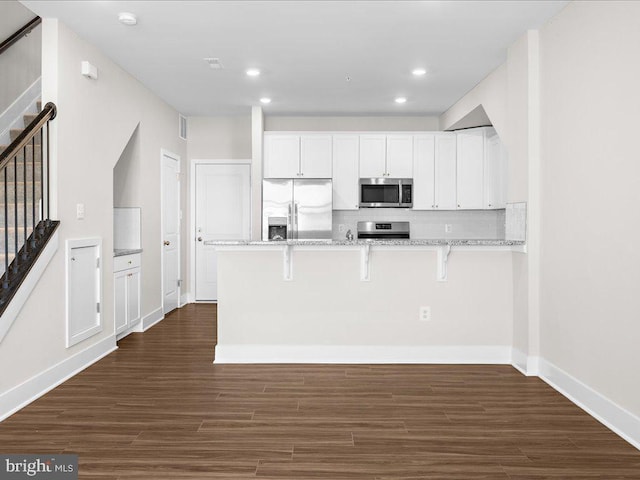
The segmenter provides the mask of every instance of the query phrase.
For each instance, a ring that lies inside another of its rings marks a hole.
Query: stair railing
[[[38,16],[33,19],[5,40],[0,43],[0,55],[9,48],[19,40],[30,33],[35,27],[41,23],[41,18]]]
[[[57,115],[57,107],[51,102],[46,104],[42,110],[0,155],[0,204],[0,214],[3,218],[0,226],[3,230],[3,237],[0,241],[4,243],[3,258],[4,273],[0,279],[0,314],[2,313],[31,268],[42,250],[60,222],[50,220],[50,183],[49,179],[50,165],[49,139],[50,135],[50,123]]]

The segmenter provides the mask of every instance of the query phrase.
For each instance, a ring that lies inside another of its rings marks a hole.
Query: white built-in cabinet
[[[456,137],[454,133],[439,133],[435,135],[435,184],[434,189],[435,193],[434,204],[434,208],[440,210],[454,210],[457,208],[456,173]],[[414,178],[414,188],[416,188],[415,183]]]
[[[494,128],[489,128],[486,130],[485,143],[485,167],[484,190],[484,209],[500,209],[506,207],[507,169],[507,160],[506,151],[504,146]]]
[[[356,133],[306,133],[302,134],[266,133],[264,139],[264,178],[331,178],[333,182],[333,210],[357,210],[359,202],[359,178],[413,178],[413,210],[497,209],[506,207],[507,154],[494,128],[482,127],[455,132],[393,133],[360,134]]]
[[[485,153],[484,138],[484,129],[469,129],[456,133],[457,147],[456,157],[457,161],[456,165],[457,169],[456,175],[457,181],[457,209],[482,209],[484,205],[484,157]]]
[[[140,254],[133,254],[118,257],[114,257],[114,309],[115,331],[116,335],[128,331],[133,327],[138,324],[141,319],[141,310],[140,293],[141,281]]]
[[[376,178],[380,177],[399,178],[412,178],[413,174],[413,135],[405,134],[399,135],[360,135],[360,178]]]
[[[264,144],[264,178],[332,178],[332,134],[310,134],[306,135],[284,134],[275,134],[273,135],[265,135]]]
[[[454,133],[431,133],[414,136],[413,192],[413,210],[456,210],[456,199],[456,138]]]
[[[359,178],[359,148],[360,144],[358,135],[334,135],[333,138],[333,208],[335,210],[357,210],[359,207],[358,188]]]

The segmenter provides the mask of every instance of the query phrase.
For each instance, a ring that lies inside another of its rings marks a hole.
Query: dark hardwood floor
[[[640,479],[640,453],[537,378],[526,378],[509,366],[376,365],[212,365],[216,311],[214,305],[189,305],[174,313],[144,334],[133,334],[120,342],[120,349],[0,424],[0,453],[78,453],[80,461],[80,479],[123,479],[249,478],[409,480],[424,479],[557,479]]]

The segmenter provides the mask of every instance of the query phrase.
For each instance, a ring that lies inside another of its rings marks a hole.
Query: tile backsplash
[[[333,210],[333,239],[345,239],[346,231],[350,229],[354,236],[357,236],[357,221],[410,221],[411,239],[505,239],[505,210],[469,210],[447,211],[416,211],[408,209],[380,208],[371,208],[356,210]],[[445,232],[445,225],[451,225],[451,232]]]

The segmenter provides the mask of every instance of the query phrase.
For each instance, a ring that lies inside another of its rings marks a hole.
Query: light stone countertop
[[[417,239],[410,240],[395,239],[388,240],[355,240],[351,241],[345,240],[298,240],[276,241],[251,241],[247,240],[231,241],[205,241],[204,245],[221,246],[364,246],[368,245],[373,246],[443,246],[447,245],[452,246],[521,246],[526,244],[522,241],[515,241],[500,239]]]
[[[113,256],[116,257],[128,255],[133,254],[142,253],[142,249],[114,249],[114,253]]]

